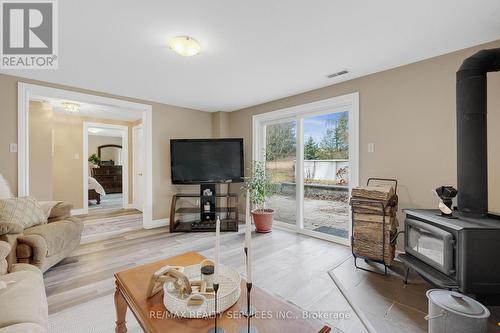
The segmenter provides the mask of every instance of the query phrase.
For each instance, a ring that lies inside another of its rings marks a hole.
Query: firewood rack
[[[386,205],[384,201],[380,200],[356,198],[356,199],[351,198],[350,202],[351,206],[351,228],[352,232],[351,239],[351,250],[354,257],[354,266],[358,269],[383,275],[387,275],[387,268],[388,266],[385,260],[386,242],[385,232],[386,224]],[[354,212],[355,208],[353,203],[357,203],[380,204],[381,209],[382,213],[382,232],[381,236],[382,240],[382,260],[375,259],[364,256],[357,255],[354,250],[354,244],[355,240],[354,235],[354,223],[355,225]],[[367,180],[366,186],[370,186],[375,182],[384,182],[393,184],[394,190],[394,194],[397,195],[397,189],[398,183],[396,179],[378,178],[372,177]],[[367,263],[376,263],[384,265],[384,271],[383,273],[379,271],[369,269],[364,267],[358,266],[357,259],[363,259]],[[397,232],[390,240],[390,244],[395,244],[398,234]]]

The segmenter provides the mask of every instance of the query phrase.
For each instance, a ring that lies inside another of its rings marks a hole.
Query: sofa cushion
[[[74,222],[70,219],[35,226],[24,231],[24,236],[35,235],[39,235],[47,242],[47,257],[49,257],[63,251],[66,247],[75,242],[75,239],[80,239],[81,235],[81,223]]]
[[[40,224],[47,223],[47,216],[34,197],[23,197],[21,198],[0,199],[0,222],[9,223],[14,223],[22,225],[24,229]]]
[[[40,271],[20,270],[0,277],[1,281],[16,281],[13,283],[9,283],[6,288],[0,290],[0,331],[6,327],[23,323],[30,323],[39,325],[42,327],[47,327],[48,309],[42,275]]]
[[[9,186],[7,182],[4,177],[0,174],[0,199],[5,199],[13,197]]]

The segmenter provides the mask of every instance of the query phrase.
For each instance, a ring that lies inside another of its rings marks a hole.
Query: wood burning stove
[[[443,288],[457,289],[464,293],[486,296],[497,303],[500,296],[500,262],[498,258],[500,247],[500,216],[488,213],[487,130],[487,72],[500,71],[500,48],[488,50],[483,50],[466,59],[457,72],[457,164],[458,210],[454,211],[452,216],[442,216],[438,210],[406,210],[405,231],[405,254],[399,256],[407,266],[413,268],[430,282]]]
[[[500,217],[491,215],[486,218],[462,217],[452,219],[442,216],[439,210],[405,210],[406,215],[405,224],[405,254],[400,256],[406,264],[413,268],[425,279],[437,286],[448,289],[455,289],[467,294],[484,295],[500,294],[500,265],[498,265],[497,253],[500,248]]]

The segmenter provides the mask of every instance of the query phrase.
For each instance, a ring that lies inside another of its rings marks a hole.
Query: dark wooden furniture
[[[100,205],[101,197],[99,193],[98,193],[93,189],[89,189],[88,192],[88,200],[96,200],[96,204]]]
[[[92,169],[92,177],[95,178],[104,189],[107,194],[114,193],[122,193],[122,165],[116,165],[114,166],[101,166],[97,168]]]
[[[221,231],[238,231],[238,214],[238,201],[239,195],[234,193],[218,193],[211,196],[203,196],[202,193],[198,194],[180,194],[173,194],[171,205],[170,216],[170,232],[200,232],[215,231],[215,216],[220,215],[221,213],[225,214],[225,218],[221,218]],[[214,218],[207,220],[201,220],[201,216],[206,216],[203,212],[203,203],[206,201],[213,203],[217,200],[227,199],[226,206],[212,205],[211,213],[206,215]],[[178,207],[179,198],[198,198],[202,207]],[[181,221],[178,217],[183,215],[191,215],[194,217],[186,221]]]
[[[200,263],[205,258],[196,252],[189,252],[184,254],[130,269],[115,274],[116,284],[116,289],[114,297],[117,317],[115,331],[117,333],[127,333],[126,322],[126,312],[128,307],[136,318],[145,333],[166,333],[173,332],[192,333],[207,332],[214,324],[214,319],[188,319],[170,316],[163,304],[163,291],[150,298],[146,297],[150,279],[154,272],[165,265],[180,266],[186,266]],[[312,332],[327,333],[332,330],[316,319],[305,318],[303,310],[272,295],[253,285],[252,292],[252,303],[261,314],[251,319],[251,325],[257,328],[260,333],[273,332],[301,333]],[[243,292],[241,296],[235,305],[223,313],[218,320],[218,325],[224,328],[226,332],[239,332],[241,327],[246,327],[247,321],[243,316],[235,315],[246,306],[246,298]],[[279,313],[288,315],[286,319],[280,318]],[[244,290],[244,280],[242,279],[241,289]]]

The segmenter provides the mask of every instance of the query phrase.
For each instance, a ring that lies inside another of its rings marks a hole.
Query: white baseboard
[[[79,209],[72,209],[71,211],[71,215],[81,215],[85,213],[83,208]]]
[[[134,204],[129,204],[131,203],[124,205],[124,209],[131,209],[135,208]]]
[[[163,219],[159,219],[145,222],[144,227],[146,229],[150,229],[167,226],[169,225],[169,218],[165,218]]]

